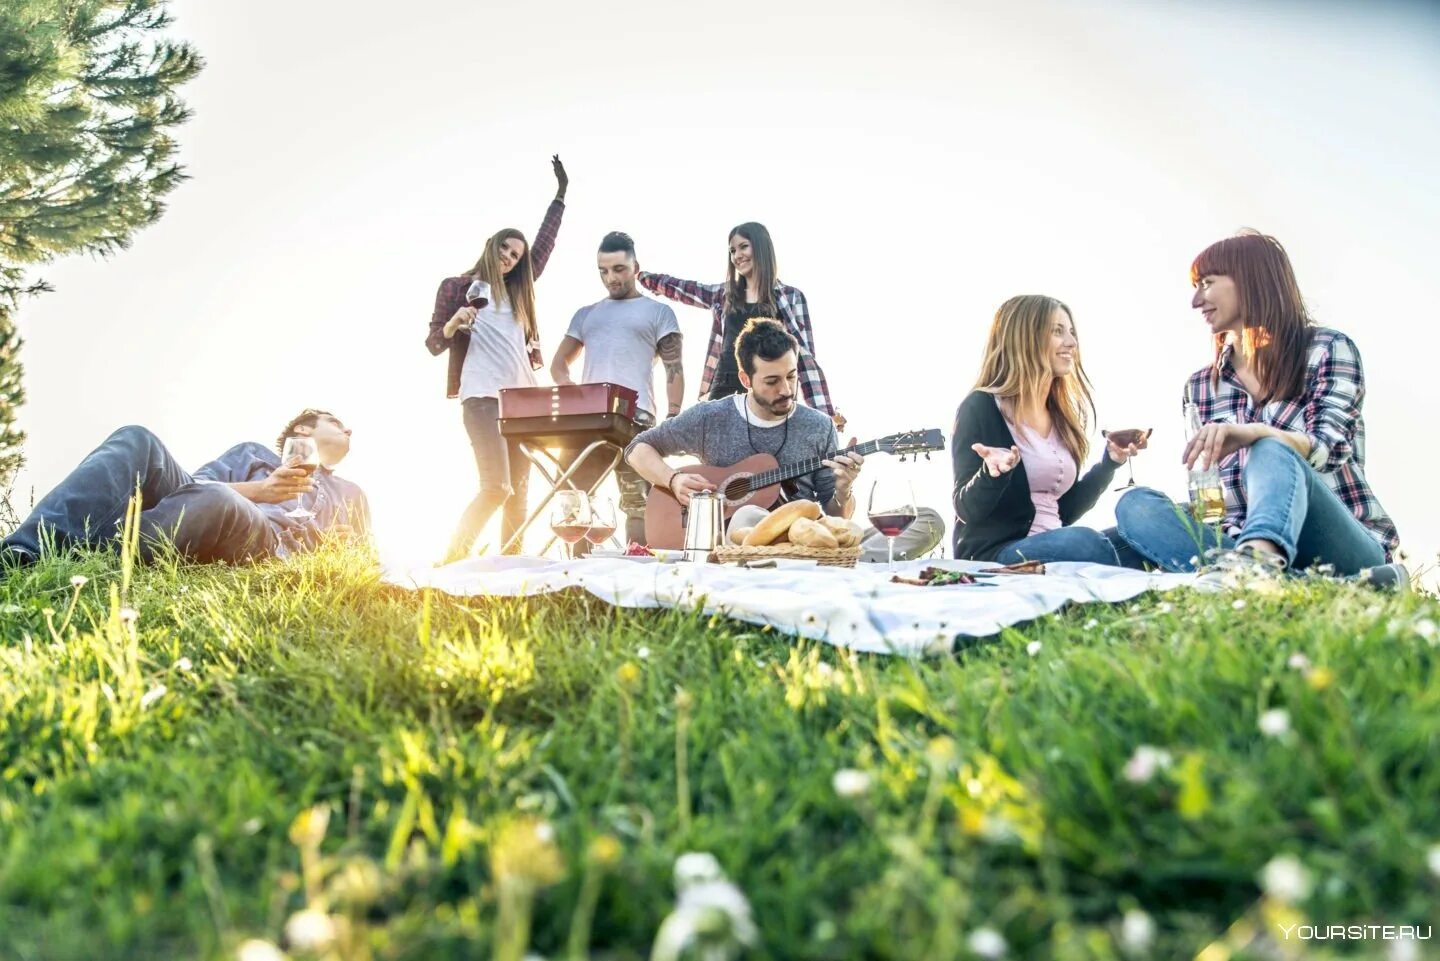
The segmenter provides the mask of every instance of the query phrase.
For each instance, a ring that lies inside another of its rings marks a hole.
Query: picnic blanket
[[[861,565],[853,569],[814,566],[807,562],[781,561],[775,569],[749,569],[720,564],[640,562],[619,558],[587,558],[569,562],[532,557],[473,558],[437,568],[386,569],[385,581],[409,589],[433,588],[455,596],[525,596],[581,588],[610,604],[624,607],[696,609],[858,651],[913,656],[951,651],[957,637],[982,637],[1054,611],[1069,603],[1119,603],[1145,592],[1194,585],[1196,575],[1151,573],[1092,564],[1051,563],[1043,574],[997,575],[969,585],[919,586],[892,583],[884,565]],[[979,572],[996,565],[954,560],[896,563],[896,573],[914,577],[927,567]]]

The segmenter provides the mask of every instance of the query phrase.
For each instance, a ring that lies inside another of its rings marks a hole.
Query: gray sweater
[[[729,466],[757,453],[772,454],[782,469],[809,459],[830,458],[840,447],[833,422],[828,416],[812,408],[797,405],[787,421],[773,424],[760,422],[744,408],[745,394],[695,404],[679,415],[641,433],[626,450],[627,457],[636,444],[646,443],[663,456],[692,455],[708,466]],[[832,469],[822,468],[786,483],[786,500],[806,499],[820,502],[828,512],[834,510],[835,479]]]

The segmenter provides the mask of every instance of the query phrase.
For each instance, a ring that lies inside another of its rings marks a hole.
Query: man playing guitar
[[[709,466],[733,465],[760,453],[772,456],[781,469],[808,461],[819,464],[813,472],[796,476],[782,495],[785,500],[806,499],[818,502],[827,515],[850,517],[856,508],[853,487],[864,461],[858,452],[834,453],[839,447],[835,424],[818,410],[797,404],[799,343],[780,324],[772,319],[758,318],[749,322],[737,339],[735,349],[741,382],[748,392],[698,404],[662,424],[639,434],[626,451],[627,462],[646,480],[673,495],[683,508],[695,492],[716,490],[715,482],[686,468],[672,469],[663,458],[688,453]],[[935,526],[928,518],[920,533],[929,544],[915,546],[916,555],[932,549],[943,534],[943,522]],[[744,526],[755,522],[741,514],[757,510],[747,504],[732,522]]]

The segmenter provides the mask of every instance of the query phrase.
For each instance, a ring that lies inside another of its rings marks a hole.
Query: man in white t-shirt
[[[675,314],[669,306],[643,295],[637,287],[636,278],[639,270],[632,239],[623,232],[611,232],[602,239],[597,256],[599,275],[609,297],[577,311],[550,365],[555,384],[571,384],[570,367],[583,349],[584,359],[582,378],[583,383],[615,383],[638,392],[636,421],[643,427],[653,426],[658,418],[652,371],[658,357],[664,367],[668,418],[680,413],[684,392],[681,334]],[[626,537],[630,542],[644,543],[644,509],[649,486],[623,459],[616,472],[620,495],[620,509],[626,516]],[[574,478],[575,487],[588,488],[600,471],[599,459],[592,455]],[[568,465],[579,451],[561,452],[562,462]]]

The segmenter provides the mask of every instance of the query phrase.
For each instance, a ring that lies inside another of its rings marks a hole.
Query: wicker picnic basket
[[[792,559],[815,560],[821,566],[854,567],[861,553],[861,546],[833,549],[807,547],[795,544],[786,543],[766,546],[748,546],[725,545],[715,548],[714,555],[717,561],[721,563],[770,559]]]

